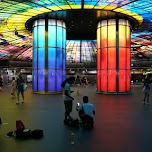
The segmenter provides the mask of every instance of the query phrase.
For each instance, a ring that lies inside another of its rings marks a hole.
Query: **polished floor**
[[[2,119],[3,124],[0,127],[0,152],[69,152],[152,152],[152,106],[144,105],[142,103],[144,95],[141,90],[142,86],[140,85],[132,85],[132,94],[128,95],[106,95],[96,94],[96,90],[95,86],[81,87],[80,90],[80,95],[76,95],[75,91],[73,95],[75,99],[74,102],[72,115],[74,118],[78,117],[77,111],[75,109],[77,101],[78,102],[82,103],[82,97],[85,95],[89,96],[91,102],[94,103],[96,111],[95,122],[94,128],[90,130],[88,129],[86,130],[82,128],[71,128],[63,125],[64,113],[64,108],[62,99],[62,95],[44,95],[32,94],[31,87],[25,92],[25,103],[23,104],[16,105],[16,100],[11,99],[10,92],[10,87],[4,87],[4,90],[0,92],[0,116]],[[39,140],[30,139],[26,140],[17,140],[12,137],[6,137],[6,134],[8,131],[15,130],[15,122],[20,119],[23,121],[26,127],[32,130],[35,129],[43,129],[44,133],[44,137]],[[152,102],[152,94],[150,97],[151,104]],[[71,133],[74,133],[74,136],[71,136]],[[74,141],[74,144],[71,144],[71,141]],[[74,86],[72,90],[75,90]]]

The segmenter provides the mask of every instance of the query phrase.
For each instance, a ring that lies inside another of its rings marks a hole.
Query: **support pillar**
[[[65,23],[61,20],[49,19],[45,18],[47,19],[42,19],[34,21],[33,28],[33,87],[32,87],[34,92],[47,94],[48,93],[59,93],[62,91],[61,84],[65,79],[66,77],[66,28]]]
[[[99,22],[97,28],[97,92],[99,93],[126,94],[130,93],[131,89],[130,76],[130,54],[131,50],[130,37],[130,24],[128,20],[124,19],[107,19],[109,20],[104,20]]]

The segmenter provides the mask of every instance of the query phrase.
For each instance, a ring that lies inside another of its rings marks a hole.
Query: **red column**
[[[108,20],[104,20],[98,23],[97,32],[97,90],[98,92],[109,93],[129,93],[130,91],[130,25],[128,21],[124,19],[120,19],[118,20],[114,19],[110,19]]]

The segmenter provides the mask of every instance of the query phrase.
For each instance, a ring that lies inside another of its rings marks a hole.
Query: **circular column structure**
[[[66,77],[66,29],[65,22],[61,20],[49,19],[47,17],[44,19],[35,20],[33,24],[33,91],[37,93],[45,93],[43,94],[52,93],[59,93],[62,91],[61,84],[65,79]]]
[[[104,20],[100,21],[97,26],[97,91],[98,93],[117,94],[129,94],[131,90],[130,75],[130,55],[131,51],[130,36],[130,24],[128,20],[126,19],[119,19],[115,18],[117,19],[112,19]]]

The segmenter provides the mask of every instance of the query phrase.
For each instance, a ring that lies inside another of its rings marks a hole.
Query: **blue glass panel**
[[[63,42],[62,46],[65,50],[66,48],[66,29],[63,28],[63,38],[62,40]]]
[[[63,69],[67,68],[66,67],[66,29],[63,28],[63,41],[62,39],[63,43],[62,45],[63,47],[62,53],[63,55],[62,59],[63,61]]]
[[[56,26],[48,26],[48,46],[51,47],[55,47],[56,45]]]
[[[33,48],[33,68],[36,69],[37,67],[37,48]]]
[[[66,69],[66,50],[62,50],[62,55],[63,55],[62,59],[63,69]]]
[[[56,69],[56,48],[48,48],[48,68],[51,68]]]
[[[38,68],[45,68],[45,48],[38,48]]]
[[[58,48],[57,49],[57,57],[56,58],[57,62],[56,60],[57,65],[56,68],[58,69],[62,69],[62,49]]]
[[[55,77],[56,79],[55,73],[55,69],[48,69],[48,91],[55,91],[55,82],[56,84]]]
[[[62,70],[57,70],[56,73],[57,82],[56,80],[57,85],[56,83],[56,88],[57,90],[55,91],[62,91],[61,84],[63,82],[62,79]]]
[[[66,78],[66,70],[63,70],[62,76],[63,82]]]
[[[33,30],[34,39],[33,40],[33,47],[36,48],[37,46],[37,27],[34,27]]]
[[[42,70],[38,70],[38,91],[45,91],[45,73],[44,69]]]
[[[32,88],[33,86],[33,91],[37,91],[37,70],[34,70],[33,68],[33,80],[32,81],[33,85]]]
[[[45,45],[45,26],[38,26],[38,47],[44,47]]]
[[[57,27],[57,47],[58,47],[62,48],[62,27]]]

